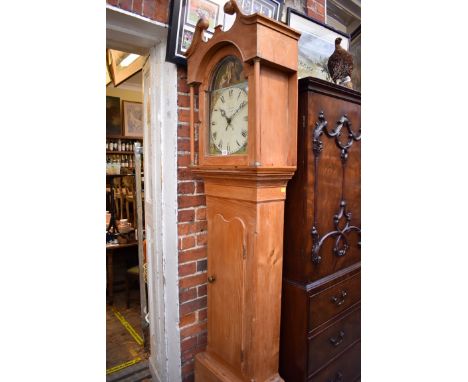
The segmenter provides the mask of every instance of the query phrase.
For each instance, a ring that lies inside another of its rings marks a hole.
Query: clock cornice
[[[191,45],[185,54],[195,65],[188,66],[187,84],[199,84],[203,81],[204,71],[204,65],[212,54],[230,44],[236,47],[245,63],[258,60],[265,64],[273,65],[287,71],[295,72],[297,70],[298,60],[297,42],[300,36],[300,32],[272,19],[257,13],[250,15],[243,14],[235,1],[228,1],[224,7],[225,13],[236,14],[236,20],[229,30],[223,31],[221,25],[216,26],[212,37],[206,42],[203,36],[209,25],[207,19],[200,19],[197,23]],[[271,36],[278,36],[278,32],[287,38],[281,38],[281,46],[271,41]]]

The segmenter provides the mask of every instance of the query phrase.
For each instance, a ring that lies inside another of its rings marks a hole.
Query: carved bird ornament
[[[328,60],[327,66],[331,77],[334,83],[347,87],[352,89],[351,75],[353,70],[353,56],[339,45],[343,39],[339,37],[335,39],[335,50]]]

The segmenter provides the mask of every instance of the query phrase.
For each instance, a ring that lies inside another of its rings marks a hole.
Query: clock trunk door
[[[208,228],[210,233],[208,244],[208,338],[208,347],[213,350],[229,364],[238,370],[241,368],[243,347],[243,324],[242,319],[244,312],[245,247],[245,225],[238,217],[227,221],[221,214],[217,213],[213,219],[209,219],[212,223]]]

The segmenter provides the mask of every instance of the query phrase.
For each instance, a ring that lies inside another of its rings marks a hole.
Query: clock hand
[[[225,111],[221,109],[219,109],[221,113],[222,116],[227,120],[228,124],[229,125],[230,125],[231,119],[233,117],[229,118],[228,118]],[[227,131],[227,126],[226,129]]]
[[[233,117],[247,104],[244,100],[240,105],[234,112],[231,116],[230,119],[232,120]]]

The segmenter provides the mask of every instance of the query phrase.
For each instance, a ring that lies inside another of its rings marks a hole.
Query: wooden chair
[[[123,218],[123,210],[125,197],[125,193],[124,188],[122,185],[122,178],[119,177],[114,179],[114,194],[116,213],[116,219],[120,219],[119,220]]]
[[[125,202],[126,218],[132,221],[133,228],[136,228],[137,222],[136,204],[135,187],[134,179],[130,177],[129,178],[125,178],[124,182],[125,188]],[[142,201],[144,201],[144,193],[142,193]]]

